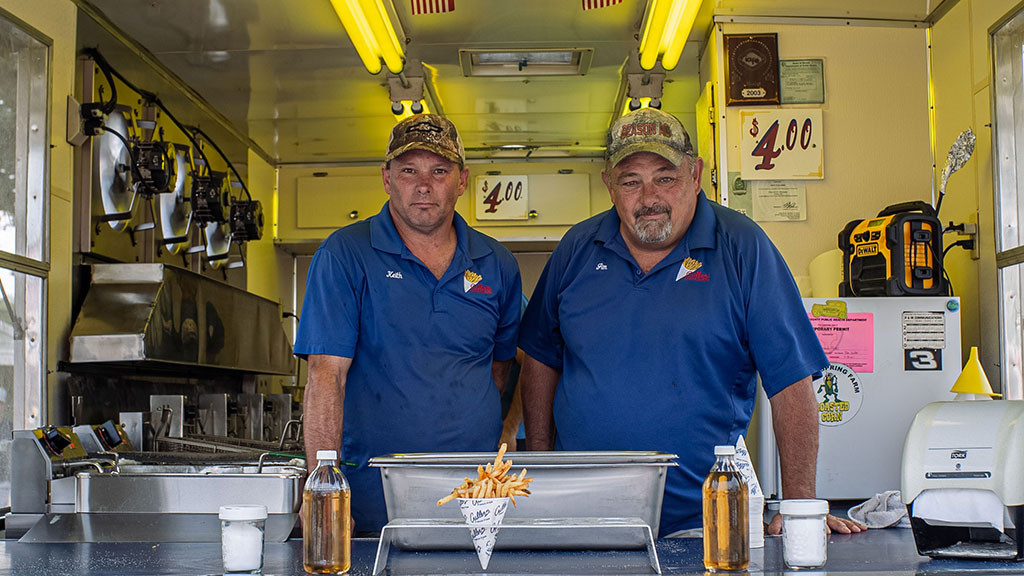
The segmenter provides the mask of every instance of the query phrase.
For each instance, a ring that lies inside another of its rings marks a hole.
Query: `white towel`
[[[866,501],[848,510],[848,514],[850,518],[867,526],[872,529],[892,527],[903,528],[911,528],[906,506],[901,502],[901,495],[899,490],[893,490],[878,494]]]

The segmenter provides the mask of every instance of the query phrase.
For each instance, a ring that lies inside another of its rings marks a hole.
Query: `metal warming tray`
[[[555,518],[640,518],[657,534],[668,466],[676,466],[676,455],[658,452],[595,451],[591,452],[512,452],[505,456],[514,463],[512,471],[528,468],[528,475],[534,478],[530,496],[516,498],[517,507],[509,509],[506,518],[542,522]],[[380,467],[388,519],[462,519],[457,501],[438,507],[436,501],[448,494],[468,476],[476,478],[476,466],[494,460],[496,453],[473,453],[394,454],[370,459],[369,466]],[[621,534],[614,537],[598,531],[559,531],[553,534],[545,530],[511,530],[498,536],[497,548],[573,549],[643,548],[646,541],[638,531],[635,539],[623,539]],[[395,544],[404,548],[426,550],[471,548],[471,540],[453,541],[451,533],[423,530],[403,530],[395,539]]]

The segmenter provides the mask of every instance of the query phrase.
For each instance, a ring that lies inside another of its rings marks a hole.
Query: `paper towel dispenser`
[[[1024,401],[979,400],[971,401],[936,402],[927,405],[916,415],[905,441],[902,466],[902,499],[907,506],[918,552],[924,556],[995,559],[1024,559],[1024,536],[1016,528],[1024,525]]]

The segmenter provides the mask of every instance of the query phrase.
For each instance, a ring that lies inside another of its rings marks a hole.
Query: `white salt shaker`
[[[789,568],[821,568],[827,561],[827,540],[826,517],[829,510],[828,501],[813,499],[782,500],[779,511],[783,518],[782,523],[783,554],[785,565]]]
[[[220,506],[219,513],[222,529],[222,556],[224,571],[230,574],[255,574],[261,572],[263,563],[263,551],[265,522],[268,516],[267,508],[263,505],[232,505],[234,506]]]

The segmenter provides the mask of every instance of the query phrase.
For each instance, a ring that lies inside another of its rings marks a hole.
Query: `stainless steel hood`
[[[281,323],[281,313],[277,303],[186,270],[161,264],[94,264],[89,290],[71,333],[71,363],[127,362],[169,366],[214,368],[265,374],[292,375],[295,371],[295,361]]]

